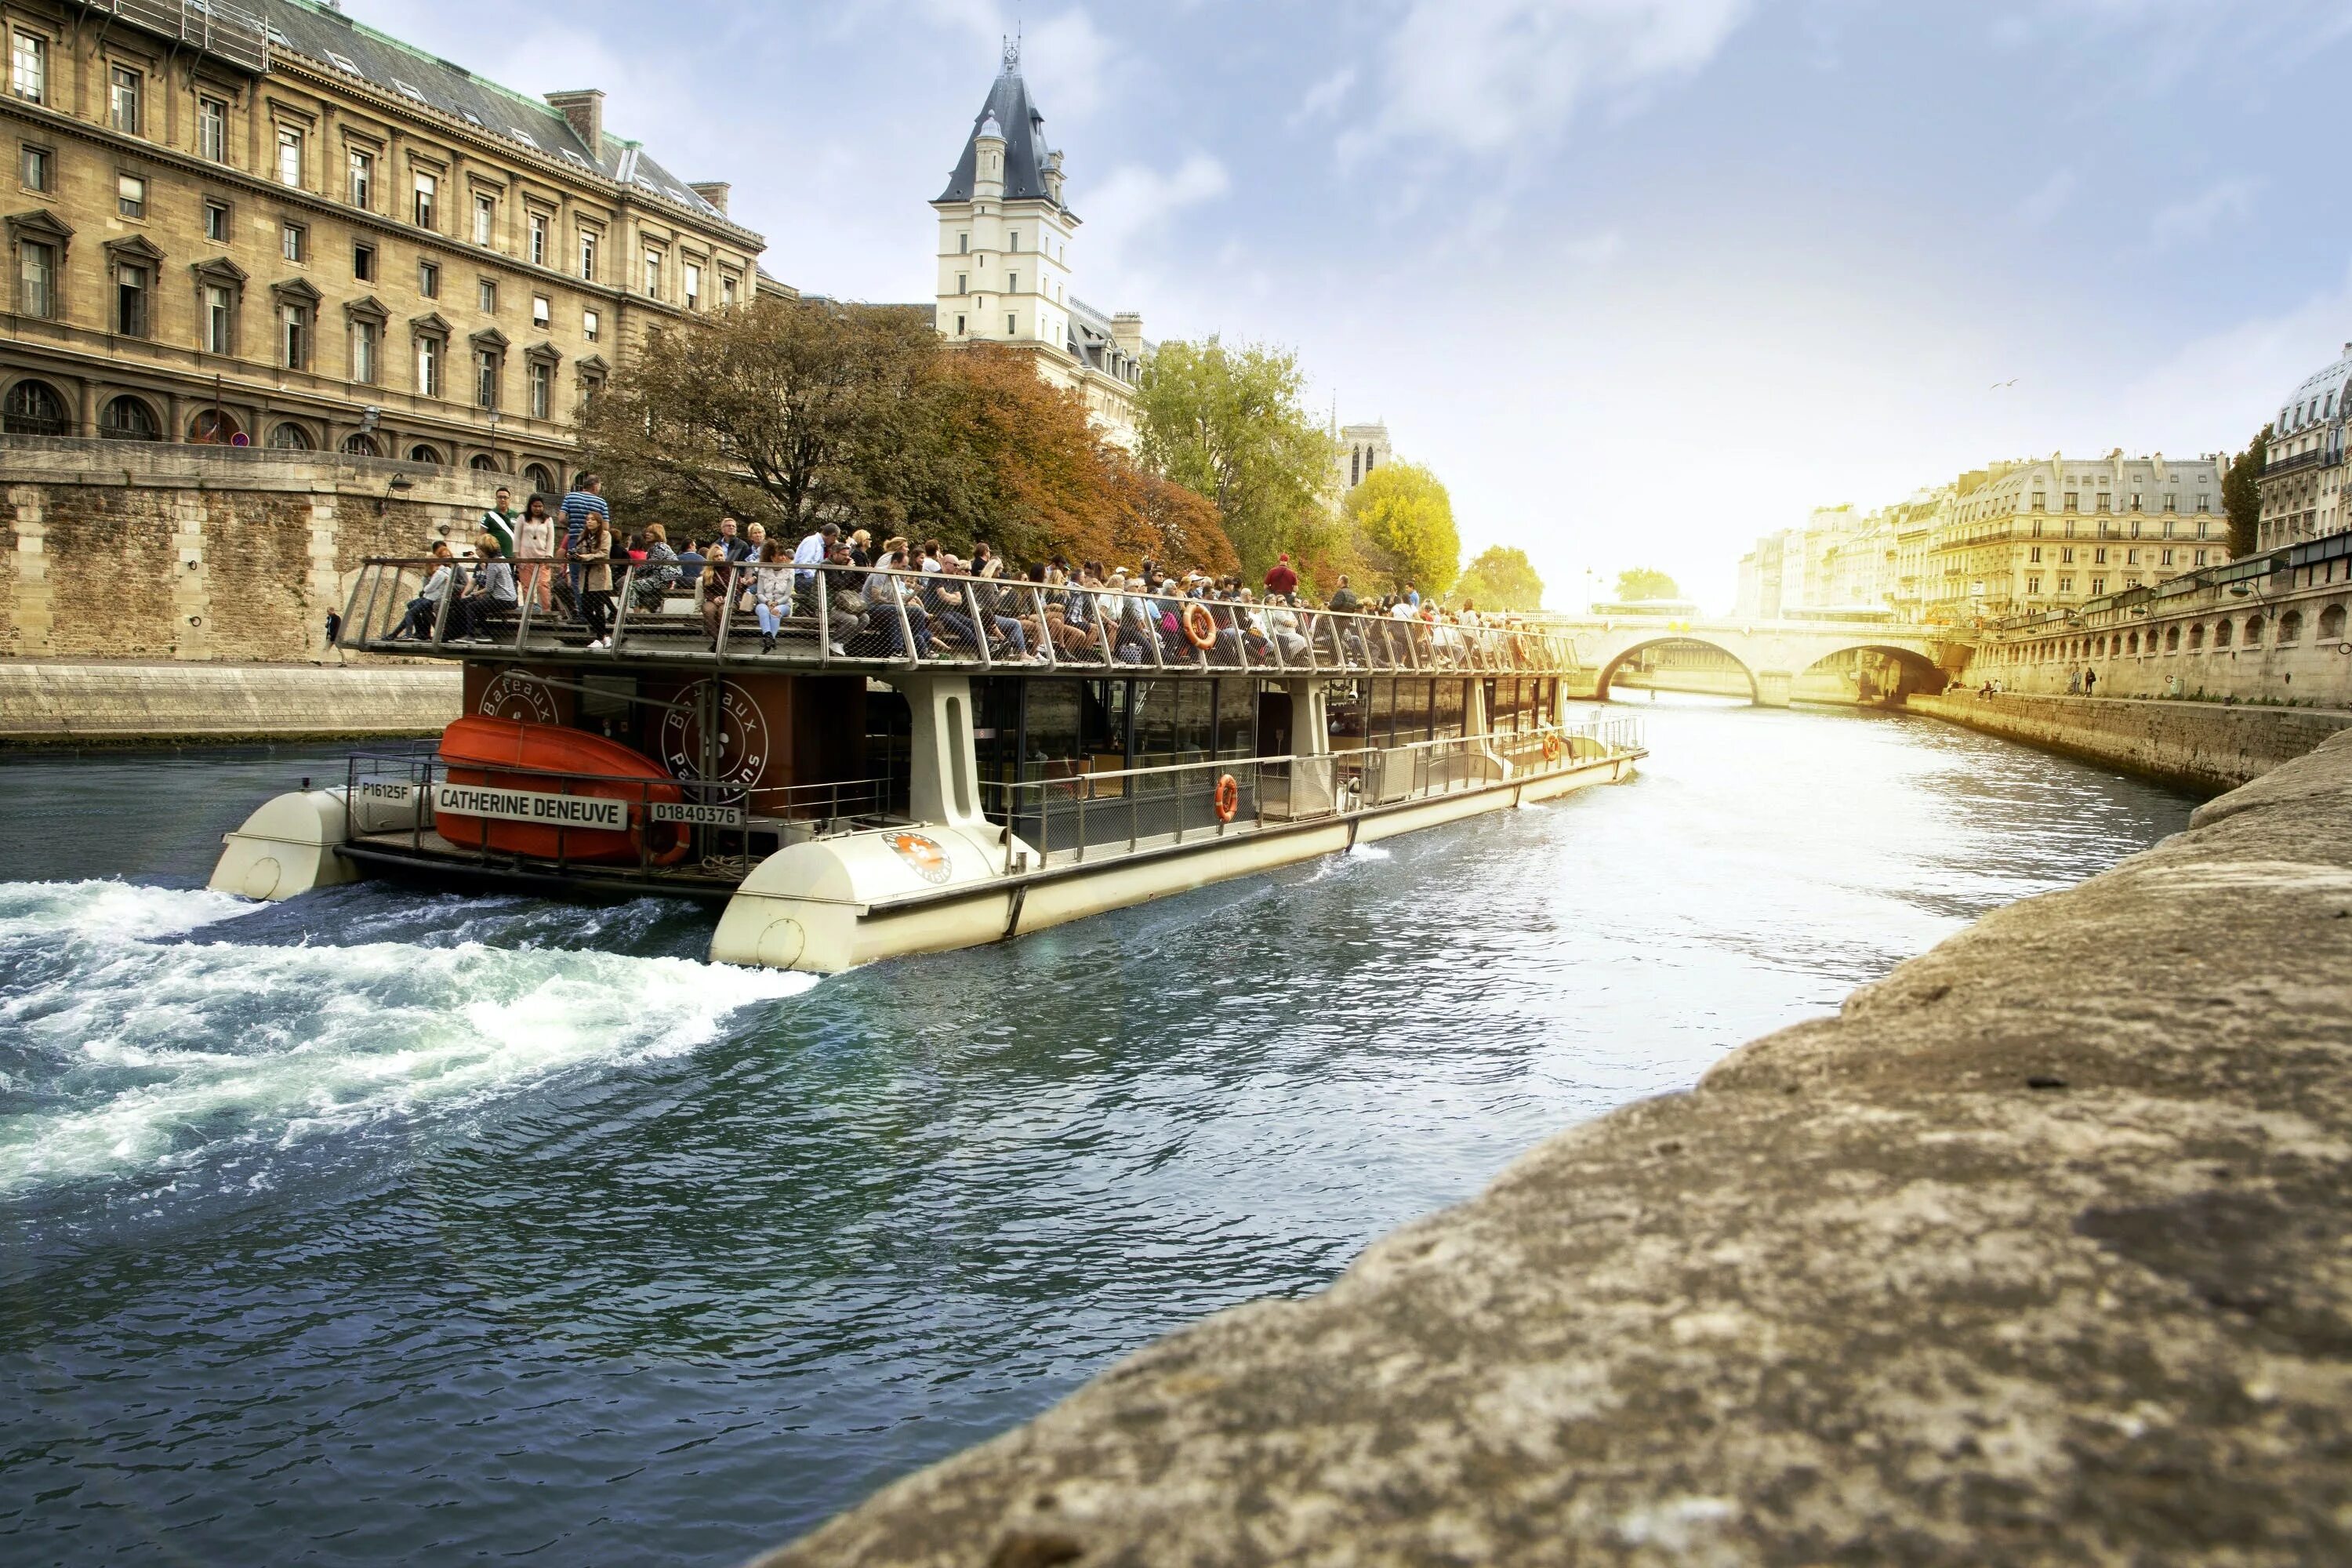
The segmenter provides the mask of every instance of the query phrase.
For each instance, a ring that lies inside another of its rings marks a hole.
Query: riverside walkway
[[[1720,1063],[1693,1092],[1639,1104],[1560,1134],[1510,1166],[1479,1198],[1384,1238],[1320,1297],[1244,1307],[1169,1337],[1112,1369],[1034,1422],[899,1483],[763,1563],[963,1565],[1417,1563],[2300,1564],[2352,1559],[2352,737],[2342,736],[2200,809],[2190,830],[2076,888],[2005,908],[1849,999],[1839,1014],[1758,1040]]]

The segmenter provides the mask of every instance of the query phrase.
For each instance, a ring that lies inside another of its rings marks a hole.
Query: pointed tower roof
[[[991,119],[1005,142],[1004,198],[1007,202],[1031,200],[1054,201],[1044,177],[1051,154],[1043,129],[1044,116],[1034,106],[1020,71],[1018,46],[1007,47],[1003,68],[973,121],[972,129],[948,184],[937,203],[972,200],[977,165],[977,142]]]

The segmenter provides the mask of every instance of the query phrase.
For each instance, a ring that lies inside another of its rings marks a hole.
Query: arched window
[[[523,478],[530,491],[545,494],[552,494],[556,488],[552,474],[545,466],[538,464],[527,465],[523,471]]]
[[[193,444],[232,445],[242,432],[241,426],[235,416],[221,409],[207,408],[198,412],[190,421],[187,438]]]
[[[408,460],[422,463],[439,464],[442,460],[440,452],[433,446],[421,443],[412,447],[408,454]]]
[[[68,433],[68,424],[65,403],[56,390],[46,383],[30,379],[18,382],[7,394],[4,405],[0,405],[0,430],[11,435],[59,436]]]
[[[345,437],[341,444],[341,451],[348,455],[373,458],[381,455],[379,447],[372,436],[363,432],[353,434]]]
[[[105,438],[147,441],[162,439],[160,426],[152,409],[142,399],[126,395],[114,398],[106,404],[100,414],[100,433]]]
[[[315,445],[309,432],[299,425],[290,422],[280,422],[271,431],[267,443],[271,449],[306,451],[314,449]]]
[[[2347,613],[2344,605],[2335,604],[2326,606],[2321,611],[2318,622],[2318,635],[2323,641],[2342,641],[2344,637]]]
[[[2296,643],[2300,638],[2303,618],[2299,611],[2290,610],[2283,614],[2279,619],[2277,643],[2282,646]]]
[[[2127,650],[2130,655],[2137,656],[2140,650],[2140,639],[2139,633],[2136,630],[2127,635]]]
[[[2245,626],[2243,639],[2245,646],[2252,647],[2261,645],[2265,628],[2264,619],[2261,615],[2249,617]]]
[[[2232,623],[2225,619],[2216,623],[2213,629],[2213,646],[2217,650],[2228,648],[2231,646],[2233,632]]]
[[[2165,643],[2166,652],[2176,652],[2180,648],[2181,630],[2176,626],[2167,629]]]
[[[470,461],[470,467],[474,471],[489,472],[498,472],[501,471],[496,458],[487,454],[478,454]]]
[[[2205,639],[2205,626],[2200,623],[2189,626],[2188,642],[2189,650],[2193,652],[2202,650]]]

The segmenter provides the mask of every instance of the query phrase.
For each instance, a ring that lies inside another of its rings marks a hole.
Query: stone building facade
[[[1047,384],[1076,391],[1104,437],[1130,450],[1138,444],[1138,394],[1146,346],[1139,313],[1105,313],[1073,294],[1070,247],[1081,221],[1066,202],[1064,154],[1045,142],[1043,114],[1034,106],[1020,71],[1018,47],[1011,46],[944,191],[931,203],[938,221],[936,326],[949,343],[986,342],[1026,351]]]
[[[728,217],[726,184],[688,184],[603,126],[600,91],[519,95],[307,0],[241,0],[252,12],[191,0],[124,0],[115,5],[0,0],[9,77],[0,99],[0,209],[9,253],[0,289],[0,428],[13,434],[235,443],[498,470],[541,489],[564,481],[575,410],[649,329],[751,298],[763,240]]]
[[[1951,515],[1931,552],[1929,611],[1940,619],[1961,621],[2061,610],[2221,562],[2228,557],[2228,529],[2221,500],[2224,458],[2210,454],[2189,459],[2126,456],[2119,448],[2098,459],[2070,459],[2058,453],[2044,460],[1995,464],[1957,480]]]
[[[1383,421],[1346,426],[1337,430],[1335,493],[1342,497],[1370,475],[1376,468],[1392,461],[1393,452],[1388,429]]]
[[[2347,343],[2338,360],[2304,381],[2279,408],[2259,486],[2260,507],[2256,549],[2273,550],[2352,529],[2343,493],[2347,420],[2352,406],[2352,343]]]

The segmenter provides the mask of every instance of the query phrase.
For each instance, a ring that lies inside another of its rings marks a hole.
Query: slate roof
[[[698,218],[747,233],[632,142],[606,133],[601,156],[592,153],[561,113],[546,102],[482,79],[466,68],[391,37],[312,0],[248,0],[267,25],[273,49],[299,54],[310,61],[421,106],[452,116],[466,124],[686,209]]]
[[[2345,353],[2322,370],[2305,379],[2282,405],[2278,427],[2279,433],[2297,430],[2340,416],[2352,402],[2352,343],[2347,343]],[[2299,404],[2305,407],[2299,421],[2294,416]],[[2341,396],[2331,398],[2327,395],[2341,393]]]
[[[1033,104],[1016,65],[1009,64],[992,84],[945,190],[935,201],[945,203],[972,199],[977,164],[977,142],[984,123],[992,117],[1006,142],[1004,199],[1008,201],[1036,200],[1062,205],[1049,195],[1044,177],[1052,152],[1043,131],[1044,116]]]

